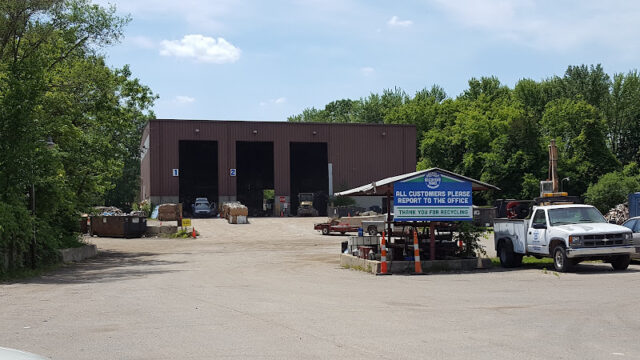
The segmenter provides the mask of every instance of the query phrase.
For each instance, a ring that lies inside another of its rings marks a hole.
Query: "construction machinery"
[[[298,195],[299,205],[297,211],[297,216],[313,216],[315,217],[319,215],[318,210],[314,208],[313,204],[314,200],[314,193],[299,193]]]
[[[549,169],[548,180],[540,182],[540,197],[534,199],[534,202],[538,205],[562,205],[579,203],[580,201],[579,197],[575,196],[568,196],[568,193],[559,191],[559,180],[557,170],[558,153],[556,144],[554,139],[551,139],[549,147]]]

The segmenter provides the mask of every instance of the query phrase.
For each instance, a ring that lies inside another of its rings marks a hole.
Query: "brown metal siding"
[[[235,168],[235,157],[236,141],[269,141],[274,143],[274,187],[277,195],[290,195],[289,142],[327,142],[329,162],[333,164],[333,175],[334,191],[366,184],[386,177],[414,171],[416,166],[416,126],[400,125],[330,124],[274,122],[206,121],[174,120],[153,120],[148,127],[151,135],[151,142],[149,151],[151,168],[150,195],[157,196],[178,196],[179,186],[178,177],[171,176],[171,169],[179,167],[178,145],[180,140],[209,140],[218,142],[219,184],[219,192],[221,196],[236,194],[236,179],[229,176],[229,169]]]

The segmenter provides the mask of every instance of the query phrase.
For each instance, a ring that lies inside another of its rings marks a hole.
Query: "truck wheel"
[[[327,227],[323,227],[322,230],[322,234],[325,235],[329,235],[329,228]]]
[[[377,227],[372,225],[373,226],[369,226],[367,231],[370,236],[376,236],[378,234]]]
[[[553,261],[555,270],[559,272],[567,272],[571,270],[574,264],[572,260],[567,257],[565,248],[563,245],[559,245],[554,248],[553,253]]]
[[[518,267],[522,265],[523,255],[524,254],[513,253],[514,265],[514,267]]]
[[[516,259],[516,254],[514,254],[512,244],[508,241],[504,241],[500,247],[499,255],[501,266],[505,268],[510,268],[514,267],[518,265]],[[521,255],[519,258],[521,263],[522,258]]]
[[[630,263],[630,259],[631,261],[630,255],[618,255],[620,256],[616,256],[612,257],[611,264],[613,268],[615,271],[619,271],[626,270]]]

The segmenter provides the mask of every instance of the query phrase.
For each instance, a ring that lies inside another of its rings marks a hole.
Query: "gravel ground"
[[[418,358],[477,359],[515,358],[524,359],[640,359],[640,314],[633,305],[640,296],[640,266],[634,263],[627,272],[613,272],[608,264],[580,264],[576,273],[558,274],[533,266],[508,271],[497,269],[466,273],[450,273],[422,276],[394,276],[380,277],[339,267],[339,245],[345,236],[322,236],[311,229],[318,218],[254,218],[249,225],[231,225],[220,219],[199,219],[192,221],[202,236],[197,239],[118,239],[94,238],[87,240],[98,245],[101,254],[97,258],[67,266],[40,277],[0,286],[0,346],[22,349],[58,359],[189,359],[244,358],[294,359],[373,358],[403,359]]]

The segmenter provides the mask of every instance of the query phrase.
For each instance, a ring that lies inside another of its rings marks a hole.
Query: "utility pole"
[[[549,177],[553,184],[553,193],[559,193],[559,188],[557,170],[557,157],[558,159],[557,151],[557,147],[554,139],[552,139],[550,145],[548,146],[549,150]]]

